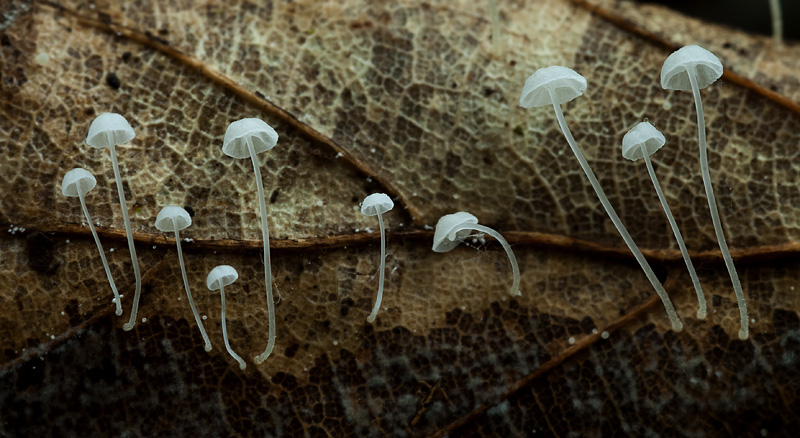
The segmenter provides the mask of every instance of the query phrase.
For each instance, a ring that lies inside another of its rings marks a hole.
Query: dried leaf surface
[[[661,91],[657,74],[674,41],[659,39],[670,20],[689,27],[694,21],[650,6],[621,14],[617,3],[550,0],[535,4],[500,4],[505,39],[495,51],[484,11],[472,2],[435,4],[334,2],[163,4],[10,3],[16,14],[3,25],[0,139],[0,221],[12,231],[0,238],[0,337],[4,338],[3,432],[7,434],[132,434],[315,436],[523,435],[530,430],[556,435],[644,434],[681,424],[681,433],[718,433],[720,421],[732,430],[779,433],[796,428],[799,302],[795,289],[798,191],[795,155],[800,117],[789,103],[797,100],[794,60],[737,57],[713,43],[735,37],[736,47],[767,47],[768,41],[716,27],[706,33],[709,48],[753,83],[724,79],[704,91],[712,171],[730,245],[743,257],[738,264],[753,321],[751,341],[737,341],[738,309],[716,248],[696,159],[696,126],[690,93]],[[109,156],[82,144],[91,119],[103,111],[121,112],[131,121],[138,137],[119,151],[145,285],[137,329],[123,333],[97,252],[75,199],[60,196],[60,177],[74,166],[86,167],[99,178],[89,204],[128,309],[133,281]],[[688,328],[680,334],[670,332],[662,307],[598,203],[547,109],[523,110],[516,105],[523,80],[536,68],[552,64],[572,66],[590,81],[585,96],[565,106],[567,120],[623,220],[653,260]],[[244,116],[260,116],[280,132],[279,147],[261,157],[273,239],[273,273],[278,291],[278,345],[272,358],[259,367],[251,362],[266,344],[267,323],[255,185],[249,160],[232,160],[220,152],[226,124]],[[622,160],[618,145],[626,130],[646,116],[665,132],[669,143],[653,160],[690,250],[706,252],[695,261],[709,300],[710,318],[697,322],[694,293],[643,165]],[[430,231],[440,215],[464,209],[509,235],[523,272],[521,298],[508,299],[509,263],[498,246],[476,240],[446,255],[430,252]],[[174,243],[151,226],[157,210],[168,203],[192,207],[195,223],[183,233],[189,283],[215,350],[206,353],[185,299]],[[377,285],[378,245],[375,219],[361,216],[357,203],[372,191],[388,191],[398,206],[385,220],[390,227],[384,302],[376,325],[366,323]],[[230,344],[249,364],[242,373],[223,349],[219,296],[205,288],[205,274],[222,263],[237,267],[241,280],[227,289]],[[43,51],[51,57],[43,67],[34,58]],[[151,421],[141,421],[156,408],[163,412]],[[773,76],[770,62],[783,66]]]

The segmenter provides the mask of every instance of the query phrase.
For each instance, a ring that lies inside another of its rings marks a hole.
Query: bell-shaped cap
[[[433,251],[442,253],[447,252],[458,246],[459,243],[471,233],[471,229],[466,229],[454,231],[457,227],[466,224],[478,224],[478,219],[469,213],[465,212],[456,212],[458,213],[449,214],[441,217],[437,223],[435,230],[433,242]]]
[[[126,119],[121,115],[114,113],[103,113],[96,117],[90,126],[88,134],[85,142],[88,146],[99,149],[106,148],[127,143],[135,137],[134,131]]]
[[[246,118],[231,123],[228,127],[225,134],[222,149],[225,154],[233,158],[249,158],[250,154],[247,144],[248,139],[250,141],[256,154],[271,150],[277,144],[278,138],[277,132],[265,122],[257,118]]]
[[[709,51],[697,45],[690,45],[681,48],[669,55],[662,66],[661,75],[661,84],[663,89],[684,90],[692,90],[688,71],[694,70],[699,89],[705,88],[721,77],[723,73],[723,66],[719,59]]]
[[[393,209],[394,204],[390,197],[382,193],[374,193],[367,196],[361,204],[361,214],[368,216],[372,216],[381,215]]]
[[[185,209],[179,206],[170,205],[163,208],[161,210],[158,214],[155,223],[155,227],[162,232],[172,232],[176,231],[174,225],[177,225],[177,232],[190,226],[192,222],[191,217]],[[173,224],[173,218],[176,222]]]
[[[562,104],[570,101],[582,95],[588,85],[585,78],[573,70],[562,66],[550,66],[538,70],[526,79],[520,98],[519,105],[525,108],[540,107],[552,105],[551,91],[556,100],[555,104]]]
[[[648,122],[640,122],[625,134],[622,141],[622,153],[623,157],[629,160],[634,161],[644,158],[642,151],[642,145],[644,145],[649,157],[664,145],[666,141],[664,135]]]
[[[212,269],[212,271],[208,274],[206,283],[208,288],[213,291],[220,289],[220,286],[225,287],[235,282],[238,278],[238,272],[232,267],[228,265],[219,265]]]
[[[77,197],[81,194],[84,194],[93,189],[96,185],[96,178],[89,172],[82,168],[75,168],[66,173],[62,181],[62,195],[70,197]]]

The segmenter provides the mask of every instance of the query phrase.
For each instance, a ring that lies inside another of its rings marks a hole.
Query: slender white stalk
[[[97,246],[110,285],[114,295],[114,301],[116,305],[116,316],[122,315],[122,311],[121,302],[118,291],[116,287],[102,246],[92,222],[91,217],[85,203],[84,194],[79,188],[77,191],[81,206]]]
[[[253,166],[256,180],[261,220],[265,274],[266,298],[267,298],[269,331],[268,344],[264,352],[254,358],[255,364],[260,364],[269,357],[274,348],[276,335],[275,324],[275,314],[272,290],[272,283],[271,266],[269,246],[269,239],[268,224],[263,185],[261,177],[259,160],[256,154],[250,138],[247,138],[246,141]]]
[[[669,206],[659,183],[647,150],[643,142],[641,148],[644,159],[651,179],[679,247],[688,270],[698,298],[699,306],[697,313],[697,318],[702,320],[706,318],[707,312],[707,305],[702,288],[680,231]]]
[[[384,224],[382,218],[382,214],[377,214],[381,237],[381,258],[379,278],[379,287],[375,303],[371,312],[367,319],[368,323],[373,323],[375,320],[381,304],[383,292],[386,251],[385,232]]]
[[[519,288],[521,277],[517,260],[510,246],[500,233],[493,229],[479,224],[463,224],[451,230],[451,234],[466,229],[474,230],[489,235],[498,241],[504,249],[511,264],[513,275],[513,283],[508,293],[512,296],[522,296]]]
[[[568,128],[559,104],[552,90],[549,90],[560,129],[568,142],[580,165],[590,182],[604,208],[626,244],[629,248],[640,265],[651,284],[661,299],[664,305],[674,331],[678,332],[683,329],[683,325],[676,313],[669,297],[652,269],[626,229],[607,198],[603,190]]]
[[[135,325],[138,311],[138,307],[141,293],[141,277],[138,260],[133,239],[131,225],[128,213],[127,206],[116,154],[114,144],[109,133],[110,154],[115,177],[116,184],[124,221],[130,255],[132,261],[135,278],[135,290],[132,309],[129,321],[123,325],[123,330],[128,331],[132,329]]]
[[[183,280],[189,303],[195,319],[205,343],[205,351],[211,351],[212,347],[208,336],[205,330],[201,319],[198,313],[189,287],[188,280],[183,259],[179,233],[176,218],[172,219],[175,236],[178,256]]]
[[[743,340],[749,338],[749,323],[745,298],[737,272],[730,254],[722,228],[711,180],[707,156],[707,150],[703,108],[694,68],[688,68],[687,70],[696,106],[698,129],[698,137],[702,178],[717,240],[733,285],[739,306],[741,325],[738,337]]]
[[[491,18],[492,30],[492,39],[493,45],[495,49],[499,48],[501,35],[499,13],[496,0],[488,0],[488,10]]]
[[[234,352],[230,346],[227,334],[225,312],[226,314],[226,305],[224,289],[222,282],[219,282],[221,299],[221,314],[223,337],[225,346],[230,355],[236,360],[239,364],[240,369],[244,370],[246,367],[244,360],[238,355]]]
[[[773,39],[774,44],[776,48],[781,46],[783,41],[783,31],[782,12],[780,2],[780,0],[769,0],[770,9],[772,21]]]

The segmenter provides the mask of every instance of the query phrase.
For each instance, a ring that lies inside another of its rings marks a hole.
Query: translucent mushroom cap
[[[622,141],[622,153],[623,157],[629,160],[634,161],[644,158],[641,146],[644,145],[649,157],[663,146],[664,146],[666,141],[664,135],[648,122],[640,122],[626,133]]]
[[[662,66],[661,75],[661,84],[663,89],[684,90],[691,90],[691,86],[688,74],[688,69],[694,69],[699,89],[705,88],[721,77],[723,72],[723,67],[719,59],[709,51],[697,45],[690,45],[681,48],[669,55]]]
[[[81,194],[84,194],[93,189],[96,185],[96,178],[89,172],[82,168],[75,168],[66,173],[62,181],[62,195],[70,197],[77,197]]]
[[[171,205],[161,209],[157,216],[155,223],[155,227],[162,232],[172,232],[176,231],[173,225],[173,219],[175,219],[175,225],[177,225],[177,232],[190,226],[192,222],[191,217],[187,211],[182,207]]]
[[[228,265],[219,265],[212,269],[212,271],[208,274],[206,283],[209,290],[215,291],[220,289],[220,286],[225,287],[235,282],[238,278],[238,272],[232,267]]]
[[[106,148],[127,143],[135,137],[134,131],[126,119],[121,115],[114,113],[103,113],[96,117],[91,124],[85,142],[88,146],[99,149]],[[111,143],[109,143],[109,133],[111,136]]]
[[[367,196],[361,204],[361,214],[368,216],[374,216],[381,215],[393,209],[394,204],[390,197],[382,193],[374,193]]]
[[[252,144],[256,154],[271,150],[277,143],[278,139],[278,134],[272,127],[262,120],[257,118],[246,118],[231,123],[228,127],[224,136],[223,145],[222,149],[225,154],[233,158],[241,159],[250,157],[247,142],[248,138]]]
[[[465,212],[456,212],[458,213],[449,214],[441,217],[437,223],[435,230],[433,242],[433,251],[442,253],[447,252],[458,246],[461,240],[465,238],[470,234],[471,230],[468,229],[453,231],[457,227],[464,224],[478,224],[478,219],[469,213]]]
[[[526,79],[520,98],[519,105],[526,108],[549,106],[553,104],[550,94],[551,90],[557,101],[556,104],[562,104],[570,101],[582,95],[588,85],[585,78],[573,70],[562,66],[551,66],[539,69]]]

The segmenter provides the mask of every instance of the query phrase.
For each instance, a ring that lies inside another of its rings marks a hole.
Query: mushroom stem
[[[260,364],[269,357],[274,348],[276,335],[275,324],[275,314],[272,290],[272,283],[271,266],[269,246],[269,237],[268,224],[263,185],[260,170],[259,161],[254,149],[251,138],[247,138],[246,141],[253,165],[257,187],[257,192],[260,210],[264,257],[266,294],[268,309],[268,317],[269,331],[268,344],[264,352],[254,358],[255,364]]]
[[[142,281],[136,252],[132,234],[132,230],[127,208],[118,162],[115,150],[115,146],[112,140],[110,131],[107,135],[110,146],[110,156],[114,172],[117,189],[122,211],[129,249],[135,277],[135,290],[131,314],[128,322],[123,325],[123,330],[128,331],[132,329],[136,322],[141,291],[141,285]]]
[[[652,182],[677,242],[682,254],[696,292],[699,304],[699,308],[697,312],[697,318],[702,320],[706,318],[707,310],[707,305],[702,288],[685,244],[679,229],[656,176],[649,154],[644,143],[641,146],[643,156]]]
[[[246,367],[244,360],[238,355],[234,352],[230,346],[227,334],[225,313],[226,311],[226,305],[224,289],[222,282],[219,282],[221,299],[221,314],[223,337],[225,346],[230,355],[239,363],[240,369],[244,370]]]
[[[453,235],[459,231],[464,230],[473,230],[490,235],[492,237],[498,241],[504,249],[507,255],[511,265],[513,274],[513,282],[508,294],[512,296],[522,296],[519,288],[521,277],[517,260],[510,246],[500,233],[491,228],[478,224],[463,224],[451,230],[450,234]]]
[[[174,217],[172,220],[173,224],[173,228],[175,235],[177,250],[183,280],[189,303],[195,319],[205,343],[205,351],[211,351],[212,347],[208,336],[196,308],[189,286],[181,247],[177,221]]]
[[[773,40],[775,48],[779,48],[782,44],[783,40],[783,31],[782,12],[780,2],[780,0],[769,0],[769,3],[772,21]]]
[[[366,321],[372,324],[375,320],[381,304],[384,284],[385,270],[386,247],[385,236],[385,229],[382,218],[382,214],[378,214],[379,227],[381,236],[381,258],[379,278],[379,287],[375,303],[371,312]]]
[[[566,123],[559,103],[552,90],[548,89],[559,126],[569,145],[590,182],[600,201],[614,225],[640,265],[646,276],[661,299],[664,305],[674,331],[678,332],[683,329],[683,325],[676,313],[672,302],[652,269],[626,229],[610,203],[589,165],[573,137]]]
[[[704,120],[704,114],[701,97],[695,74],[695,67],[689,67],[687,71],[693,94],[697,113],[698,132],[701,172],[708,203],[717,240],[733,285],[737,299],[740,313],[741,325],[738,337],[743,340],[749,338],[749,323],[745,298],[737,272],[730,254],[722,228],[711,180],[707,155],[706,134]]]
[[[114,301],[116,305],[116,315],[118,316],[122,315],[122,311],[121,302],[118,291],[116,287],[102,246],[85,203],[83,191],[79,190],[77,192],[81,205],[84,214],[99,251],[104,268],[111,287],[114,294]]]

